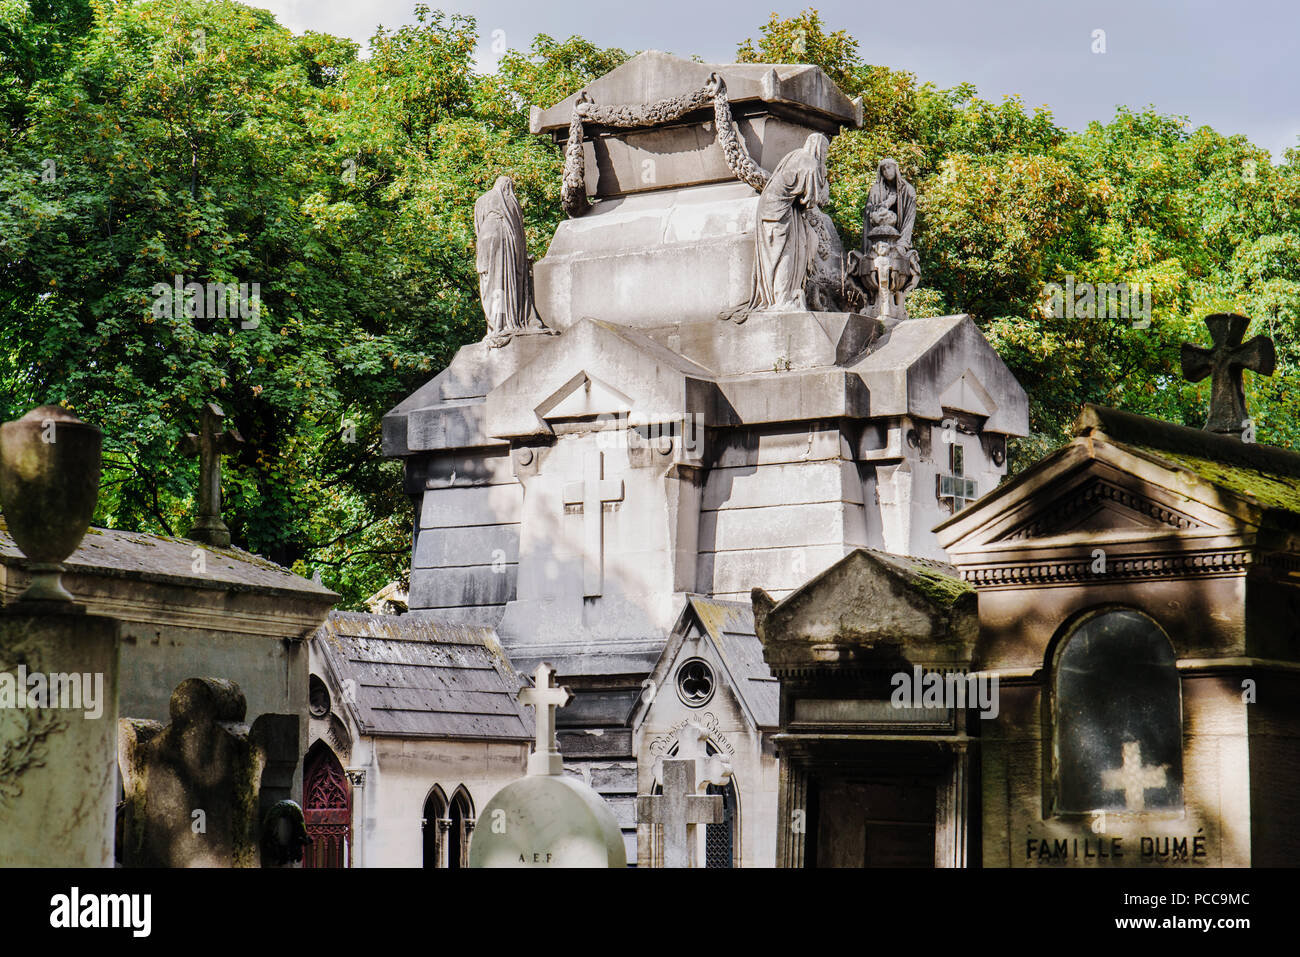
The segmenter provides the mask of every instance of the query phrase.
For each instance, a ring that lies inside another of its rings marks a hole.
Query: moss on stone
[[[945,605],[952,605],[963,596],[974,591],[973,587],[963,580],[943,574],[920,565],[913,565],[914,576],[910,580],[911,586],[931,601]]]
[[[1155,449],[1145,448],[1141,450],[1170,461],[1187,469],[1206,481],[1240,495],[1252,498],[1265,506],[1300,515],[1300,481],[1292,477],[1273,474],[1238,465],[1234,465],[1186,454]]]

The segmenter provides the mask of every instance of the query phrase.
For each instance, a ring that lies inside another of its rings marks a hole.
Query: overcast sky
[[[909,0],[886,3],[875,0],[805,0],[800,3],[686,0],[487,0],[472,2],[426,0],[432,8],[474,15],[479,23],[479,68],[490,69],[496,60],[490,49],[493,30],[502,30],[508,47],[526,49],[537,32],[563,38],[576,33],[599,45],[633,50],[657,49],[714,62],[731,62],[738,42],[755,35],[773,10],[785,16],[815,5],[828,29],[845,29],[858,40],[864,61],[906,70],[945,88],[966,80],[975,84],[984,98],[999,102],[1004,95],[1021,94],[1028,106],[1048,105],[1061,125],[1079,130],[1092,120],[1108,121],[1119,104],[1188,116],[1193,126],[1208,125],[1225,134],[1241,133],[1278,157],[1300,137],[1300,2],[1296,0],[1087,0]],[[413,0],[247,0],[272,11],[294,32],[310,29],[347,36],[364,44],[379,23],[391,28],[413,20]],[[1095,30],[1105,30],[1105,53],[1092,53]]]

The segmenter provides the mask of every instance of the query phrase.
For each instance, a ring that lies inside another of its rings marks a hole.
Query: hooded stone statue
[[[743,322],[750,312],[768,309],[804,310],[808,308],[804,292],[804,285],[819,244],[818,234],[808,215],[827,202],[829,196],[826,163],[829,141],[823,134],[813,133],[807,139],[804,146],[785,155],[774,170],[761,194],[756,211],[754,289],[749,303],[724,313],[722,317]]]
[[[882,158],[879,163],[875,180],[869,192],[864,212],[863,235],[867,238],[879,224],[873,222],[873,214],[880,210],[887,210],[893,214],[893,222],[887,224],[897,229],[898,244],[904,247],[911,247],[916,210],[916,193],[914,188],[900,173],[897,162],[891,158]]]
[[[524,331],[543,331],[544,327],[534,307],[531,270],[521,210],[510,177],[497,178],[493,187],[475,202],[476,260],[482,306],[487,320],[489,346],[495,348],[506,344],[514,334]]]

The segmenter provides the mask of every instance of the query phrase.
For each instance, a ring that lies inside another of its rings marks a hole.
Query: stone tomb
[[[964,578],[978,593],[980,633],[973,664],[1001,681],[1001,714],[985,724],[981,748],[984,864],[995,866],[1293,866],[1300,855],[1300,831],[1294,813],[1300,799],[1300,561],[1300,454],[1095,406],[1087,406],[1077,422],[1076,439],[936,530]]]
[[[552,335],[498,336],[460,349],[450,366],[384,417],[384,453],[404,460],[405,491],[418,502],[409,609],[450,621],[494,626],[511,661],[522,672],[551,661],[577,698],[559,719],[565,741],[584,741],[584,759],[607,763],[633,760],[628,731],[641,694],[691,593],[742,603],[757,585],[779,598],[860,546],[943,558],[929,528],[998,482],[1005,471],[1006,440],[1027,433],[1026,396],[969,316],[885,320],[847,311],[759,310],[736,323],[718,317],[749,299],[756,268],[755,217],[761,194],[719,142],[717,91],[725,86],[748,161],[770,171],[795,146],[858,123],[858,110],[815,66],[699,64],[645,53],[587,87],[587,99],[618,114],[651,115],[643,96],[679,98],[713,90],[712,104],[633,127],[580,121],[591,208],[561,224],[535,270],[537,311]],[[540,112],[533,127],[567,147],[575,129],[575,99]],[[654,183],[628,178],[628,168],[655,159]]]
[[[724,819],[704,827],[706,848],[704,867],[771,867],[775,864],[776,832],[777,764],[773,738],[778,728],[779,685],[764,663],[750,604],[690,595],[659,662],[644,683],[642,696],[631,721],[633,741],[632,783],[637,794],[652,795],[663,783],[664,761],[687,755],[696,744],[706,758],[728,766],[727,779],[708,782],[708,792],[724,799]],[[648,824],[639,825],[636,844],[638,866],[661,866],[665,863],[663,834]],[[573,760],[591,736],[575,731],[565,737]],[[609,774],[611,761],[590,772]]]
[[[753,595],[755,623],[767,663],[780,682],[780,732],[773,738],[781,765],[776,817],[777,867],[960,867],[967,866],[971,753],[976,744],[978,715],[967,698],[970,660],[978,632],[975,592],[955,577],[957,570],[942,563],[858,549],[777,603],[760,588]],[[921,694],[925,684],[932,689],[963,687],[961,701]]]
[[[573,700],[568,688],[554,686],[554,669],[544,662],[536,668],[534,686],[519,691],[518,702],[535,708],[537,741],[528,763],[528,776],[501,789],[481,811],[482,826],[476,828],[470,846],[470,867],[626,867],[626,855],[618,823],[599,795],[579,779],[564,773],[562,758],[556,742],[556,711]]]
[[[243,723],[248,705],[234,682],[210,678],[190,678],[172,692],[170,724],[127,718],[120,721],[119,749],[124,775],[125,800],[122,817],[121,856],[124,867],[260,867],[263,807],[261,792],[264,768],[282,737],[296,745],[300,716],[261,714],[252,726]]]

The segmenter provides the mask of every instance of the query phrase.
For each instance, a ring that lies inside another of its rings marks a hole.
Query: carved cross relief
[[[580,505],[583,525],[582,548],[584,567],[584,597],[599,597],[603,591],[604,539],[603,507],[605,503],[622,501],[624,496],[624,484],[622,480],[608,480],[604,478],[603,451],[586,453],[582,480],[565,485],[563,492],[564,505]]]

